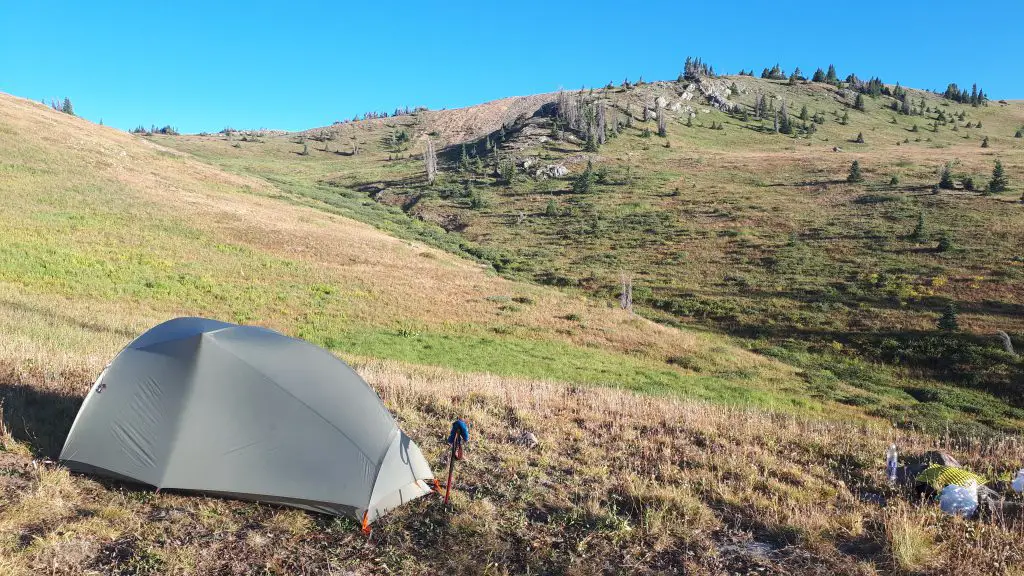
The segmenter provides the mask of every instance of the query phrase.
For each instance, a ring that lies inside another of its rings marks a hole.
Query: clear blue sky
[[[722,73],[779,64],[788,72],[799,65],[806,74],[834,62],[841,77],[851,72],[919,88],[943,90],[948,82],[977,83],[993,98],[1024,98],[1024,1],[1000,0],[985,2],[720,2],[564,2],[498,2],[491,0],[435,2],[253,1],[232,3],[217,0],[121,3],[0,0],[0,90],[33,99],[71,97],[78,114],[125,130],[140,124],[171,124],[186,132],[215,131],[225,127],[299,129],[322,125],[370,110],[392,111],[396,106],[457,107],[506,96],[605,84],[609,81],[674,78],[687,55],[701,56]]]

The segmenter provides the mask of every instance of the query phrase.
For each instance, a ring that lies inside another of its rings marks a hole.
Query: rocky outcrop
[[[563,165],[557,164],[556,164],[539,167],[534,171],[534,176],[538,178],[560,178],[569,174],[569,170]]]
[[[739,106],[735,103],[730,101],[731,91],[729,86],[725,81],[711,78],[699,77],[692,86],[696,86],[709,105],[726,112],[730,112]]]

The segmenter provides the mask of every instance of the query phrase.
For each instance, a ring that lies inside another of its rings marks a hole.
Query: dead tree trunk
[[[426,142],[426,148],[424,154],[424,163],[427,181],[429,185],[433,184],[436,178],[437,172],[437,161],[435,149],[431,138],[428,135]]]
[[[622,289],[620,297],[620,307],[624,310],[632,312],[633,306],[633,283],[632,276],[625,273],[621,275],[621,281]]]
[[[1002,331],[997,331],[997,334],[1001,340],[1005,351],[1013,356],[1017,356],[1010,337],[1006,332]]]

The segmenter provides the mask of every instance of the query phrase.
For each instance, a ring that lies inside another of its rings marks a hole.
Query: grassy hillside
[[[687,81],[595,90],[582,95],[589,102],[606,104],[610,126],[634,118],[595,152],[586,152],[583,140],[569,131],[557,139],[552,116],[494,117],[490,134],[468,142],[466,166],[461,165],[460,127],[481,117],[471,109],[417,114],[343,124],[299,134],[255,136],[243,133],[161,138],[157,140],[239,174],[253,175],[322,209],[342,213],[396,233],[489,262],[503,276],[568,287],[610,303],[618,297],[621,274],[632,275],[639,313],[670,325],[700,325],[742,338],[747,347],[797,366],[814,397],[860,407],[876,415],[937,429],[974,423],[997,429],[1019,429],[1024,373],[1021,362],[1005,354],[994,331],[1005,330],[1020,347],[1024,341],[1024,259],[1019,249],[1024,241],[1024,141],[1014,135],[1024,124],[1024,104],[1018,101],[971,108],[916,89],[907,96],[921,114],[903,115],[890,109],[893,98],[864,96],[864,111],[855,108],[855,91],[820,83],[788,83],[741,76],[713,80],[715,88],[737,87],[728,99],[740,107],[730,115],[707,104]],[[427,187],[420,157],[427,136],[447,145],[440,181]],[[772,120],[754,118],[754,103],[763,95],[779,110],[784,101],[795,129],[792,135],[774,133]],[[980,191],[989,180],[996,158],[1002,161],[1011,190],[991,195],[963,188],[968,176]],[[959,310],[960,333],[939,334],[936,321],[951,301]],[[567,179],[539,179],[529,173],[537,165],[563,164],[573,172]],[[667,106],[667,135],[658,138],[656,120],[642,120],[660,96]],[[591,161],[596,175],[590,193],[574,192],[572,182]],[[515,161],[518,172],[511,184],[496,174],[499,161]],[[934,189],[944,164],[949,163],[955,189]],[[863,182],[846,182],[852,161],[860,163]],[[937,249],[943,236],[951,242],[947,251]],[[922,217],[922,233],[913,234]]]
[[[1024,419],[1015,408],[987,394],[893,366],[879,366],[841,346],[816,347],[812,337],[747,334],[715,318],[664,310],[655,301],[676,289],[754,304],[761,300],[746,291],[718,286],[717,275],[745,250],[733,242],[751,241],[770,254],[774,242],[789,243],[788,222],[828,222],[841,232],[880,204],[851,201],[869,192],[833,182],[819,192],[741,183],[757,172],[747,162],[762,158],[765,178],[802,175],[820,161],[841,174],[849,154],[772,149],[779,136],[741,133],[746,143],[765,137],[761,151],[727,146],[718,130],[683,144],[692,127],[670,124],[670,148],[629,128],[590,158],[611,173],[632,166],[628,185],[608,177],[587,196],[572,194],[565,180],[500,182],[485,165],[476,175],[447,169],[433,189],[421,186],[415,127],[453,138],[502,113],[413,116],[337,127],[334,141],[307,140],[307,155],[294,135],[182,137],[150,140],[101,127],[21,99],[0,94],[0,220],[5,232],[0,262],[0,574],[228,574],[645,573],[1014,574],[1024,570],[1019,525],[977,525],[941,515],[886,484],[880,474],[883,447],[894,440],[907,452],[948,447],[969,467],[994,478],[1016,470],[1024,456],[1017,439],[929,435],[882,425],[871,413],[938,427],[1016,428]],[[448,421],[467,416],[475,432],[450,511],[429,497],[402,507],[363,537],[352,522],[264,505],[145,490],[75,475],[43,458],[55,456],[85,391],[105,362],[136,334],[163,319],[185,313],[266,325],[326,346],[354,362],[440,471]],[[814,287],[828,274],[818,260],[847,250],[849,258],[870,258],[865,241],[838,237],[832,249],[798,233],[797,273],[751,265],[747,273],[756,282],[798,281]],[[620,270],[636,274],[638,309],[662,323],[627,314],[610,301]],[[535,153],[580,170],[586,157],[576,144],[543,142]],[[864,313],[913,318],[911,311],[865,299]],[[1011,199],[958,195],[968,209],[999,201],[1014,211]],[[487,197],[474,208],[456,194],[467,181]],[[948,266],[983,265],[968,252],[939,255]],[[804,322],[829,320],[840,313],[808,306]],[[965,310],[961,322],[979,332],[987,315]],[[524,430],[538,434],[542,445],[531,450],[515,441]],[[671,86],[658,84],[620,93],[645,98]],[[744,213],[749,233],[719,234]],[[390,137],[401,126],[413,133],[408,150]],[[520,132],[513,121],[503,153],[510,156]],[[352,156],[334,152],[354,137],[362,151]],[[467,225],[454,234],[431,222],[451,223],[458,215]],[[672,327],[669,321],[706,322],[709,329]],[[784,315],[761,323],[794,330]],[[572,286],[559,289],[537,285],[559,277]],[[727,180],[715,179],[715,166],[736,170]],[[916,203],[932,198],[886,190]],[[1011,156],[1006,163],[1015,180],[1021,167]],[[958,245],[975,232],[958,227]]]
[[[802,405],[802,385],[791,368],[737,348],[724,339],[709,334],[665,328],[594,301],[501,279],[475,265],[419,243],[399,240],[351,220],[299,206],[302,201],[260,180],[231,175],[150,142],[45,109],[31,102],[3,96],[0,120],[0,176],[4,181],[2,222],[7,237],[0,251],[4,359],[97,369],[137,332],[173,315],[196,314],[269,326],[342,352],[496,373],[763,402]],[[692,356],[697,371],[665,363],[669,356]]]

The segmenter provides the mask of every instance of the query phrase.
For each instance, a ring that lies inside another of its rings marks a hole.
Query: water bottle
[[[897,448],[895,444],[892,444],[888,449],[886,455],[886,470],[887,476],[890,482],[895,482],[897,477],[898,456],[897,452]]]

